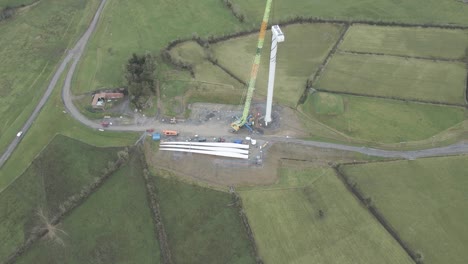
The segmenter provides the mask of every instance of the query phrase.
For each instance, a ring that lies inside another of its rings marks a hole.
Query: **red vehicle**
[[[146,132],[151,133],[152,133],[156,130],[152,129],[147,129]]]
[[[110,123],[109,125],[109,122],[104,121],[100,123],[102,124],[101,125],[104,127],[109,127]]]

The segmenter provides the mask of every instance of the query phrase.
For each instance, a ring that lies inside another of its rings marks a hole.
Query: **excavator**
[[[245,103],[242,116],[232,123],[231,124],[232,132],[237,132],[240,128],[244,126],[252,133],[252,117],[249,113],[254,90],[261,57],[261,53],[263,46],[267,27],[271,8],[272,0],[267,0],[262,23],[261,24],[258,40],[256,52],[252,66]]]

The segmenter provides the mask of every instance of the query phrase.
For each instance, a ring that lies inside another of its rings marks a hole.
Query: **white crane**
[[[272,120],[271,114],[272,108],[273,93],[275,78],[276,60],[277,48],[277,44],[284,41],[284,35],[278,25],[275,25],[271,27],[272,37],[270,60],[269,73],[268,88],[265,119],[265,125],[268,125]]]

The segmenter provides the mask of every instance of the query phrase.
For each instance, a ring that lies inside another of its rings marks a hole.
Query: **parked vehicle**
[[[177,136],[179,134],[178,131],[172,130],[163,130],[162,133],[166,136]]]

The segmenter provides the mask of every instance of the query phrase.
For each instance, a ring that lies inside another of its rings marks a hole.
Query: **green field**
[[[355,1],[341,0],[330,1],[314,0],[298,0],[294,1],[282,0],[273,1],[272,8],[271,20],[276,21],[281,20],[285,20],[299,16],[308,17],[314,17],[332,19],[361,20],[384,21],[396,21],[410,23],[453,24],[459,24],[468,25],[468,4],[455,0],[414,0],[410,1],[388,0],[379,0],[369,1],[359,0]],[[234,3],[241,9],[241,13],[245,15],[247,22],[260,21],[262,17],[266,1],[242,0],[235,0]]]
[[[20,7],[26,5],[32,4],[38,1],[36,0],[0,0],[0,12],[1,12],[3,8],[9,7],[11,8]]]
[[[69,197],[74,194],[79,193],[82,187],[92,182],[94,178],[101,175],[103,167],[107,166],[107,161],[116,161],[118,148],[97,148],[67,137],[59,135],[46,147],[27,170],[11,185],[0,193],[0,238],[0,259],[1,261],[29,236],[31,229],[37,225],[37,210],[40,208],[52,215],[56,214],[61,204]]]
[[[95,0],[87,1],[57,0],[42,0],[38,4],[17,13],[16,17],[0,22],[0,120],[1,125],[0,130],[0,150],[4,149],[24,124],[44,92],[53,71],[66,50],[86,27],[93,15],[99,1]]]
[[[154,177],[159,197],[162,219],[166,229],[169,245],[174,263],[256,263],[250,251],[250,244],[235,205],[234,205],[230,194],[159,177]]]
[[[58,263],[160,263],[159,248],[155,235],[153,222],[151,218],[151,213],[147,200],[145,187],[142,174],[142,165],[139,161],[137,156],[128,163],[123,166],[109,178],[99,190],[92,194],[86,202],[77,208],[57,226],[68,234],[60,234],[66,246],[62,246],[52,241],[45,239],[39,241],[16,262],[19,263],[38,263],[43,264]]]
[[[98,26],[88,45],[85,53],[78,67],[73,86],[74,93],[78,94],[104,87],[120,87],[125,84],[123,70],[124,65],[132,53],[143,53],[147,51],[157,54],[171,41],[177,38],[188,38],[195,34],[204,37],[234,32],[248,27],[244,24],[240,24],[223,5],[222,1],[216,0],[206,0],[194,1],[189,4],[185,1],[139,0],[130,2],[121,0],[115,0],[107,3]]]
[[[307,79],[316,72],[330,50],[337,40],[342,29],[341,25],[325,24],[299,25],[290,25],[281,29],[285,35],[285,42],[279,44],[278,49],[274,99],[278,102],[294,108],[305,89]],[[250,77],[250,71],[257,41],[258,35],[253,34],[248,36],[236,38],[213,45],[214,54],[220,64],[225,67],[247,83]],[[262,54],[263,55],[258,74],[255,93],[265,96],[267,92],[267,86],[271,37],[270,32],[268,31]]]
[[[415,27],[409,28],[379,26],[355,25],[350,28],[339,48],[347,51],[380,53],[394,55],[413,56],[431,58],[439,58],[462,59],[468,56],[467,52],[468,44],[468,30],[452,30],[432,28],[419,28]]]
[[[437,106],[437,105],[401,102],[399,101],[365,97],[340,95],[325,93],[315,93],[310,95],[300,109],[310,117],[313,117],[325,124],[354,138],[367,140],[384,143],[394,143],[421,140],[426,139],[455,125],[461,122],[465,119],[465,109],[460,107]]]
[[[398,244],[356,199],[348,191],[331,169],[319,167],[300,168],[301,165],[293,164],[295,168],[282,168],[280,182],[276,185],[266,187],[252,188],[240,192],[248,218],[255,236],[261,256],[266,263],[391,263],[412,263],[411,259]]]
[[[335,54],[322,75],[313,86],[318,89],[341,92],[349,92],[358,94],[379,96],[457,104],[465,104],[466,69],[464,64],[460,63],[441,62],[437,62],[415,59],[407,59],[388,56],[362,55],[346,54]]]
[[[467,156],[460,156],[456,157],[430,158],[411,161],[401,161],[351,166],[344,166],[343,170],[349,179],[357,184],[357,188],[367,197],[371,198],[373,205],[380,211],[390,224],[399,234],[404,241],[415,251],[422,254],[424,263],[449,263],[460,264],[468,262],[468,234],[466,224],[468,220],[468,194],[467,190],[468,180]]]

